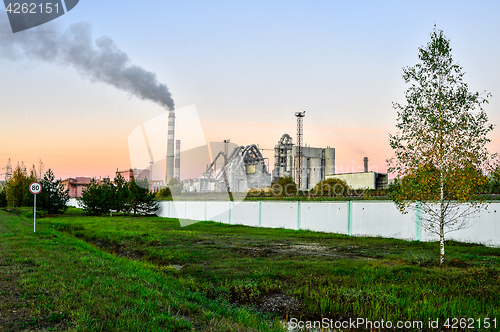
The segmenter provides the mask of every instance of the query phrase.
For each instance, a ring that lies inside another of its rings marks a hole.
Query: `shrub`
[[[92,215],[102,215],[106,214],[110,212],[113,206],[114,196],[114,190],[113,185],[110,181],[106,179],[100,184],[94,177],[87,186],[82,192],[82,196],[80,200],[83,209],[87,214]]]
[[[171,192],[169,187],[166,187],[161,189],[156,193],[156,197],[160,198],[163,197],[167,197],[167,198],[171,197]]]
[[[125,179],[120,173],[115,177],[113,185],[112,204],[112,208],[114,211],[126,213],[130,212],[130,207],[128,203],[130,199],[129,183]]]
[[[67,208],[67,203],[69,199],[69,190],[64,188],[64,187],[60,180],[55,180],[54,175],[50,168],[44,175],[43,179],[41,181],[42,191],[37,198],[40,209],[48,212],[49,213],[64,213]]]
[[[352,189],[347,183],[347,182],[338,178],[330,178],[317,183],[311,192],[312,195],[323,196],[342,196],[350,194]]]
[[[271,193],[275,196],[281,197],[286,196],[293,196],[297,194],[297,186],[292,177],[290,176],[286,176],[288,177],[283,177],[272,183],[271,188]]]
[[[500,192],[500,167],[497,167],[494,172],[491,173],[491,175],[489,185],[490,193],[499,194]]]
[[[149,192],[147,179],[137,181],[133,180],[129,182],[129,196],[127,204],[130,210],[135,216],[136,214],[149,215],[154,214],[158,208],[158,204],[155,199],[155,194],[150,192]]]
[[[7,206],[12,207],[33,206],[33,194],[30,193],[29,188],[30,183],[37,181],[36,174],[33,167],[31,171],[29,176],[25,168],[21,168],[19,164],[18,164],[8,182],[6,186],[6,192]]]
[[[0,185],[0,208],[2,207],[6,207],[7,205],[7,199],[6,186],[4,185]]]
[[[183,184],[179,182],[180,181],[176,178],[172,178],[168,183],[168,188],[169,188],[172,195],[178,195],[182,193],[183,189]]]

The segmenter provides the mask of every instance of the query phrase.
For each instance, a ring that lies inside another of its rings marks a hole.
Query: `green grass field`
[[[30,211],[14,214],[0,211],[0,330],[109,331],[278,331],[283,329],[278,320],[331,318],[342,319],[361,317],[373,320],[421,320],[454,318],[495,318],[500,326],[500,249],[470,244],[447,242],[447,264],[443,267],[438,266],[438,244],[379,238],[363,238],[314,232],[232,226],[209,222],[202,222],[180,228],[178,220],[153,217],[85,217],[79,209],[70,209],[65,215],[39,219],[37,233],[33,234]]]

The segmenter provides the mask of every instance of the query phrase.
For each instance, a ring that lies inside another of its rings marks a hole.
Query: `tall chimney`
[[[166,183],[168,186],[168,182],[174,178],[174,160],[175,158],[174,153],[175,119],[175,115],[174,111],[170,111],[168,119],[168,132],[167,145],[166,168]]]
[[[364,157],[363,159],[364,165],[364,172],[368,172],[368,157]]]
[[[181,142],[180,140],[176,140],[175,153],[175,169],[174,176],[180,183],[180,146]]]

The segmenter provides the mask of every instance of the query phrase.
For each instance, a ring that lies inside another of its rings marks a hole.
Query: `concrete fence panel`
[[[378,236],[410,240],[435,241],[439,239],[437,235],[427,232],[420,223],[421,217],[421,210],[411,210],[406,214],[402,214],[391,201],[304,202],[258,201],[235,202],[225,201],[161,201],[159,205],[158,216],[173,218],[199,220],[210,220],[227,224],[238,224],[257,227],[263,227],[318,231],[361,236]],[[500,246],[500,203],[490,203],[487,209],[483,209],[472,216],[472,223],[470,227],[446,234],[446,239],[463,242],[480,243],[492,246]],[[68,206],[81,207],[77,199],[72,198],[68,202]]]
[[[156,213],[157,216],[162,217],[168,218],[169,216],[168,210],[169,202],[165,201],[162,201],[158,203],[158,209]]]
[[[259,227],[259,218],[261,211],[259,208],[261,204],[258,202],[241,202],[238,204],[233,204],[232,213],[232,224],[237,224],[251,226],[255,227]]]
[[[362,236],[376,236],[389,237],[409,240],[413,240],[417,239],[416,223],[414,213],[402,214],[392,202],[375,202],[377,201],[367,202],[359,201],[352,204],[351,235]]]
[[[469,219],[470,223],[469,227],[454,231],[445,234],[445,240],[453,240],[463,242],[481,243],[486,245],[495,246],[500,246],[500,203],[491,203],[485,208],[476,213],[471,215]],[[424,226],[422,224],[422,241],[439,241],[439,235],[424,230]]]
[[[262,211],[261,227],[279,228],[294,229],[300,229],[300,219],[298,215],[298,208],[299,204],[296,202],[262,202]]]
[[[208,220],[229,224],[231,223],[231,209],[230,209],[232,202],[228,201],[206,201],[207,206],[206,208],[207,214],[207,218],[204,220]]]
[[[300,229],[306,230],[326,232],[343,234],[347,234],[347,228],[348,206],[347,202],[309,202],[300,204]]]
[[[206,218],[206,206],[205,202],[201,201],[186,201],[187,205],[187,213],[186,217],[187,219],[198,220],[205,220]]]

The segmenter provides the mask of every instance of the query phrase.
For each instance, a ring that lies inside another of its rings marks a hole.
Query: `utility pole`
[[[303,127],[303,118],[305,117],[305,113],[306,111],[305,110],[301,112],[296,112],[295,115],[297,118],[297,145],[296,160],[297,158],[296,167],[296,175],[298,190],[301,190],[302,178],[302,153],[301,149],[302,145]]]

